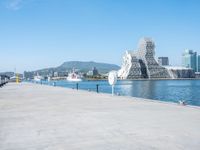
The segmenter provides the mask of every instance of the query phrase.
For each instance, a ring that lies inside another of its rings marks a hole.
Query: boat
[[[82,77],[73,70],[73,72],[68,74],[67,81],[78,82],[82,81]]]
[[[39,82],[44,79],[43,78],[43,77],[37,74],[38,75],[34,76],[34,81]]]
[[[47,78],[48,82],[52,81],[51,80],[51,77],[49,75]]]

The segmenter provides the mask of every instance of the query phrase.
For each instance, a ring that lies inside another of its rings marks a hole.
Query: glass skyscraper
[[[197,68],[198,66],[197,71],[200,72],[200,55],[198,55],[197,60],[198,60],[197,63]]]
[[[182,56],[182,63],[183,67],[190,68],[192,68],[196,73],[197,71],[197,52],[193,52],[193,50],[187,50],[189,49],[185,50],[185,51]]]

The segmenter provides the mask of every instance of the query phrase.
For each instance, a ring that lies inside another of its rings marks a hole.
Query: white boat
[[[47,80],[49,81],[47,82],[51,81],[51,77],[48,76]]]
[[[74,69],[73,72],[68,74],[67,80],[70,81],[78,82],[82,81],[82,77],[76,73],[75,73]]]
[[[34,77],[34,81],[39,82],[43,79],[43,77],[38,75],[37,75],[35,76]]]

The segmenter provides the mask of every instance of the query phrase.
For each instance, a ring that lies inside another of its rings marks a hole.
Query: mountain
[[[0,72],[0,76],[7,76],[9,78],[15,76],[15,73],[14,72]],[[19,73],[16,73],[20,78],[23,78],[23,74]]]
[[[87,62],[79,61],[67,61],[60,65],[61,66],[55,67],[42,69],[30,72],[24,72],[28,77],[32,76],[32,77],[38,73],[41,75],[45,76],[53,73],[54,72],[71,72],[73,68],[81,72],[86,73],[90,70],[92,70],[95,66],[98,71],[98,72],[103,74],[106,73],[107,73],[112,70],[118,70],[121,68],[118,65],[105,63],[100,63],[91,61]]]
[[[100,73],[106,73],[112,70],[119,70],[120,67],[114,64],[100,63],[95,62],[91,61],[90,62],[74,61],[67,61],[69,62],[64,62],[63,64],[56,68],[59,70],[69,70],[69,71],[73,69],[73,68],[78,69],[82,72],[87,72],[93,68],[94,67],[96,67]]]
[[[15,75],[15,73],[13,72],[0,72],[0,75],[5,75],[9,77],[11,77]]]

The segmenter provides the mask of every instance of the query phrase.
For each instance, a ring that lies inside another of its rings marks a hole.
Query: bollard
[[[99,84],[96,84],[96,92],[99,93]]]
[[[76,88],[78,91],[78,83],[76,83]]]

